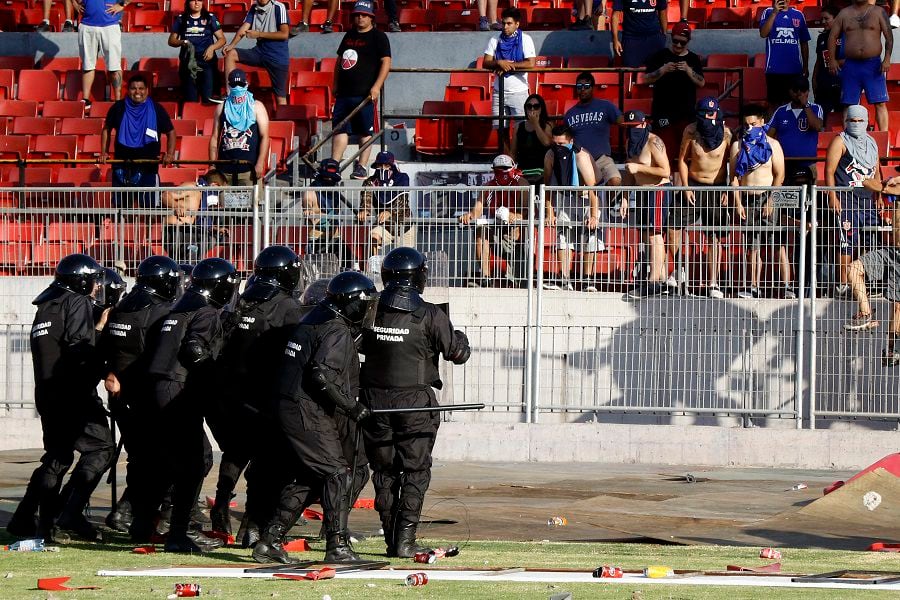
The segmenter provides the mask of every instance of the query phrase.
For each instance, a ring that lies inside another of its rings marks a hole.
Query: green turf
[[[409,588],[399,583],[381,581],[335,580],[316,582],[198,578],[205,595],[222,598],[320,598],[372,600],[376,598],[463,598],[467,600],[505,598],[546,598],[563,591],[571,591],[575,598],[640,598],[644,600],[690,598],[735,600],[745,598],[787,599],[792,598],[864,598],[874,594],[869,591],[683,586],[645,586],[630,584],[539,584],[460,582],[431,582],[425,587]],[[0,599],[94,598],[127,599],[163,598],[173,590],[174,578],[105,578],[94,575],[98,570],[183,564],[202,565],[246,563],[253,566],[248,550],[224,550],[205,557],[172,556],[161,552],[149,555],[135,555],[121,537],[118,543],[104,545],[76,544],[62,546],[60,553],[7,553],[0,555]],[[641,544],[472,542],[457,557],[440,560],[438,566],[485,567],[559,567],[591,569],[602,564],[614,564],[626,568],[642,568],[653,563],[680,569],[722,570],[727,564],[758,565],[768,562],[758,558],[758,548],[711,546],[680,547]],[[896,554],[784,549],[783,566],[784,571],[812,573],[843,569],[900,570]],[[70,585],[100,585],[103,590],[49,593],[35,590],[38,577],[71,576]],[[366,541],[355,546],[365,559],[383,560],[383,546],[376,541]],[[314,542],[310,553],[296,554],[302,558],[316,559],[322,556],[322,545]],[[410,566],[413,561],[393,559],[392,564]]]

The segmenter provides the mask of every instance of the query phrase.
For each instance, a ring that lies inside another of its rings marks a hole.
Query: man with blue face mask
[[[214,126],[209,145],[209,157],[211,161],[220,160],[239,160],[247,162],[239,164],[220,164],[217,169],[226,175],[230,185],[241,186],[252,186],[265,172],[270,143],[268,114],[263,103],[254,99],[253,95],[248,89],[247,76],[243,70],[236,68],[231,71],[228,77],[229,93],[224,103],[216,108],[213,121]]]
[[[398,243],[402,246],[415,247],[416,235],[415,225],[406,223],[411,216],[407,190],[391,190],[378,188],[405,188],[409,186],[409,176],[399,170],[393,154],[387,150],[377,153],[373,166],[374,173],[363,182],[363,190],[361,200],[361,209],[358,215],[359,221],[365,221],[371,214],[377,220],[371,232],[373,256],[381,253],[382,247],[393,244],[396,237],[400,237]]]

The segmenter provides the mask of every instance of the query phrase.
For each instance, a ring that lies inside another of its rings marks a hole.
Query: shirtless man
[[[842,89],[840,102],[846,106],[859,104],[861,93],[864,88],[869,103],[876,106],[876,122],[879,130],[888,132],[889,120],[887,104],[888,96],[885,75],[890,68],[893,43],[893,35],[885,12],[881,7],[871,4],[866,0],[854,0],[853,4],[841,10],[831,27],[828,43],[829,56],[837,56],[837,40],[842,37],[845,60],[842,67],[834,60],[830,61],[829,70],[834,76],[840,72]],[[883,36],[884,48],[880,41]]]
[[[758,105],[746,105],[742,111],[742,137],[732,143],[730,153],[731,185],[735,187],[770,186],[782,186],[785,175],[784,153],[779,142],[767,136],[765,107]],[[774,234],[754,231],[748,234],[751,243],[747,255],[750,278],[750,288],[739,293],[740,298],[760,298],[760,278],[762,270],[761,247],[763,240],[778,240],[778,255],[782,280],[784,285],[783,298],[796,298],[791,286],[790,263],[781,231]],[[779,217],[774,205],[774,198],[770,192],[748,191],[734,191],[736,215],[750,226],[773,226],[779,224]]]
[[[666,271],[666,257],[663,233],[668,216],[670,193],[662,189],[624,194],[621,203],[621,216],[626,219],[629,206],[629,195],[637,198],[638,222],[642,225],[644,242],[650,250],[650,270],[646,283],[628,292],[629,297],[636,299],[652,295],[668,294],[668,290],[664,283]],[[650,131],[650,125],[645,114],[633,109],[625,114],[624,124],[628,129],[625,169],[623,184],[627,186],[671,186],[671,168],[663,141]]]
[[[697,103],[695,122],[686,127],[683,134],[678,159],[678,168],[681,184],[694,188],[708,186],[724,186],[727,182],[727,155],[731,142],[731,133],[720,117],[718,101],[713,97],[704,97]],[[712,298],[725,298],[717,282],[720,257],[719,238],[730,224],[727,193],[689,189],[681,194],[681,201],[672,209],[668,232],[669,248],[674,264],[678,265],[678,255],[681,251],[682,229],[700,221],[704,226],[716,228],[705,233],[709,241],[708,260],[708,295]],[[677,280],[674,274],[665,282],[671,287],[676,287],[687,279],[682,267]]]
[[[569,279],[572,263],[572,251],[579,245],[582,255],[583,291],[597,292],[593,279],[596,265],[596,253],[604,249],[603,242],[598,236],[599,216],[599,199],[593,190],[582,191],[558,191],[546,196],[546,226],[556,227],[557,237],[557,253],[560,264],[560,285],[548,281],[544,283],[545,289],[574,289]],[[596,183],[594,172],[594,162],[590,153],[573,142],[574,135],[568,125],[557,125],[552,131],[552,144],[545,156],[544,165],[545,185],[557,186],[594,187]],[[573,223],[579,223],[577,242]]]
[[[164,190],[161,196],[162,206],[171,210],[166,216],[163,236],[165,249],[169,256],[178,262],[194,263],[200,260],[201,243],[205,241],[205,235],[201,227],[195,226],[198,212],[206,208],[204,193],[197,189],[178,188]],[[216,186],[225,185],[225,177],[217,171],[210,169],[200,182],[186,181],[180,184],[186,186]]]

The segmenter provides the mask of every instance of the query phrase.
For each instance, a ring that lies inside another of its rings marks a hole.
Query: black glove
[[[469,345],[469,341],[465,333],[459,330],[454,330],[454,339],[450,353],[446,358],[455,364],[464,364],[469,358],[471,354],[471,350]]]
[[[367,407],[361,403],[357,402],[348,412],[348,415],[353,421],[358,422],[368,417],[371,413]]]

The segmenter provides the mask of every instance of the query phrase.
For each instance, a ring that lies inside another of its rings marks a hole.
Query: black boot
[[[65,513],[58,518],[56,530],[51,537],[58,541],[64,541],[68,538],[77,538],[85,541],[98,542],[104,542],[103,534],[81,514],[73,515]]]
[[[298,562],[284,550],[283,543],[287,529],[282,523],[274,522],[268,526],[255,547],[252,554],[252,558],[258,562],[263,563],[271,563],[275,562],[283,564],[292,564]]]
[[[340,563],[356,561],[360,560],[359,556],[354,552],[350,544],[347,533],[347,527],[349,512],[350,490],[349,472],[342,471],[334,474],[325,481],[322,492],[321,502],[323,510],[323,521],[326,533],[326,550],[324,561],[331,563]]]
[[[227,501],[221,505],[217,499],[215,506],[210,511],[211,527],[213,531],[224,533],[230,536],[232,535],[232,531],[229,505]]]
[[[223,544],[222,540],[205,536],[202,532],[195,530],[190,530],[182,534],[173,531],[166,540],[165,549],[166,552],[188,553],[206,553],[221,548]]]
[[[99,530],[84,517],[84,510],[89,500],[94,487],[90,482],[78,482],[64,488],[61,496],[63,507],[60,515],[56,522],[56,527],[60,534],[65,534],[71,537],[94,542],[103,542],[103,537]]]
[[[122,498],[117,504],[116,510],[108,514],[105,520],[106,525],[111,529],[121,532],[128,532],[133,519],[132,507],[130,501],[126,499],[125,493]]]
[[[157,535],[164,536],[168,534],[171,526],[172,512],[172,507],[171,500],[164,500],[160,508],[159,517],[156,526],[155,532]]]
[[[236,541],[240,544],[242,548],[251,548],[255,547],[261,538],[259,526],[245,513],[240,524],[236,537]]]
[[[190,513],[190,523],[192,528],[200,530],[204,530],[211,525],[211,519],[204,513],[202,508],[199,503],[196,503]]]
[[[32,538],[36,537],[37,531],[37,524],[34,510],[29,511],[26,506],[26,510],[17,509],[12,518],[6,526],[6,531],[12,536],[20,538]]]
[[[403,558],[413,558],[416,554],[430,551],[430,548],[419,546],[416,540],[417,523],[413,523],[408,521],[402,521],[397,524],[396,531],[396,556]]]

